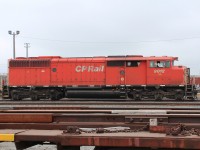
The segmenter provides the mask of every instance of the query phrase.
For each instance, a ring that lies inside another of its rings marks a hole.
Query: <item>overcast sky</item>
[[[20,33],[16,38],[16,57],[25,57],[25,52],[24,43],[30,43],[29,56],[37,56],[52,55],[66,57],[122,55],[165,56],[176,56],[180,58],[176,64],[187,66],[191,68],[191,74],[200,75],[200,0],[0,0],[0,73],[7,73],[7,59],[12,58],[12,36],[8,34],[8,30],[15,31],[19,29]]]

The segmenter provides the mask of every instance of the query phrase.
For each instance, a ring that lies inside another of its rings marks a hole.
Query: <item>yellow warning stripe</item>
[[[0,141],[9,142],[15,141],[14,140],[14,134],[0,134]]]

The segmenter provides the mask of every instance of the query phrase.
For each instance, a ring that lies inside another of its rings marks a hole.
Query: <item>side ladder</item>
[[[187,84],[185,90],[185,95],[186,99],[196,99],[197,97],[197,96],[196,93],[197,95],[195,88],[196,90],[195,85],[191,84]]]
[[[9,93],[8,86],[6,85],[5,84],[2,88],[2,99],[9,99],[10,98]]]

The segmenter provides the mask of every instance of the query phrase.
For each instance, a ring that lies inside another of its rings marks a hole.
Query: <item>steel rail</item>
[[[66,109],[66,107],[53,107],[55,108],[50,107],[42,108],[38,107],[32,108],[31,109],[28,107],[21,107],[17,108],[9,108],[1,110],[0,109],[0,113],[66,113],[79,113],[77,114],[86,113],[94,113],[111,114],[132,114],[130,115],[137,114],[151,113],[159,114],[157,113],[174,114],[200,114],[200,110],[164,110],[158,111],[160,110],[154,110],[154,111],[146,109],[144,110],[111,110],[103,109],[99,110],[99,109],[94,110],[88,109],[83,109],[77,108],[79,109],[74,108],[70,108]]]
[[[36,101],[26,100],[15,101],[9,100],[0,100],[0,104],[4,104],[2,105],[9,104],[22,104],[20,105],[27,104],[62,104],[86,104],[90,105],[94,104],[98,105],[105,104],[110,104],[114,105],[121,104],[131,104],[136,105],[141,104],[145,105],[152,104],[156,105],[163,104],[184,104],[191,105],[195,104],[200,105],[200,100],[192,100],[174,101],[176,100],[158,101],[145,100],[137,101],[121,99],[86,99],[68,99],[66,100],[56,100],[58,101],[50,100],[40,100]]]

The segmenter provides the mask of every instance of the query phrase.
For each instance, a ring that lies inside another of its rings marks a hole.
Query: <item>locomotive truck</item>
[[[128,55],[126,56],[112,56],[104,57],[100,56],[96,57],[81,57],[63,58],[59,56],[44,56],[24,58],[21,57],[9,60],[8,84],[3,87],[3,97],[12,99],[13,100],[20,100],[26,98],[31,98],[31,100],[49,99],[54,100],[58,100],[64,98],[84,98],[88,97],[93,98],[100,98],[104,97],[111,98],[115,97],[124,98],[129,98],[135,100],[149,99],[162,100],[163,98],[167,98],[179,100],[188,99],[195,99],[197,94],[194,85],[190,84],[190,69],[184,66],[177,66],[173,63],[179,58],[164,56],[158,57],[152,56],[148,57],[144,57],[140,55]]]

